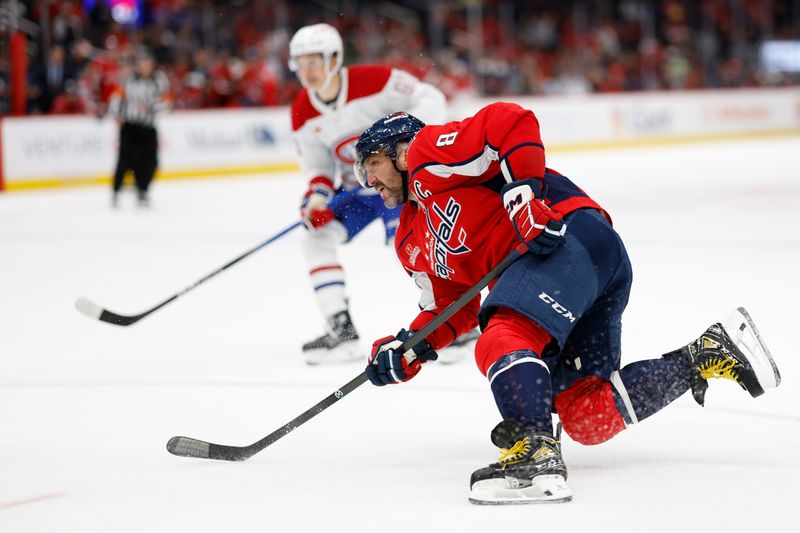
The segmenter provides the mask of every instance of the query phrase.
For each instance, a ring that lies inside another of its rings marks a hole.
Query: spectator
[[[63,91],[66,81],[73,78],[71,67],[66,62],[64,46],[57,44],[50,48],[46,63],[33,72],[31,80],[31,90],[28,94],[31,98],[31,110],[45,113],[50,111],[53,101],[58,94]]]
[[[8,115],[11,109],[10,100],[10,75],[8,62],[4,58],[0,57],[0,116]]]
[[[86,114],[88,111],[88,107],[83,99],[78,92],[77,84],[74,80],[70,79],[66,81],[64,91],[55,97],[51,110],[51,114]]]
[[[69,48],[74,41],[82,37],[83,33],[83,23],[82,18],[83,12],[82,7],[80,2],[68,1],[61,1],[57,6],[58,11],[52,20],[52,33],[53,41],[65,48]]]
[[[549,0],[532,3],[513,0],[481,3],[480,31],[476,31],[476,18],[460,3],[433,0],[427,13],[421,17],[406,9],[411,0],[396,0],[391,18],[365,0],[356,0],[335,19],[346,42],[350,63],[375,63],[406,70],[422,80],[439,85],[450,99],[465,95],[553,94],[798,84],[797,73],[764,73],[758,67],[758,45],[765,39],[799,40],[798,29],[789,22],[799,17],[797,2],[779,0],[768,2],[721,0],[700,3],[678,0],[563,3]],[[95,1],[88,13],[80,0],[51,0],[48,10],[51,42],[72,52],[65,65],[75,69],[65,77],[78,77],[79,90],[91,112],[103,112],[120,73],[127,50],[141,43],[151,47],[177,91],[182,109],[235,106],[288,105],[301,88],[285,67],[290,30],[329,18],[331,14],[312,1],[247,0],[231,3],[215,3],[180,0],[146,0],[142,26],[120,26],[103,0]],[[30,64],[30,111],[46,112],[55,97],[43,73],[50,61],[42,56]],[[42,4],[34,2],[33,17],[43,20]]]

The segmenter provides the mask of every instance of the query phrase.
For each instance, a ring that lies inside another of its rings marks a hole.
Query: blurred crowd
[[[18,1],[23,17],[40,30],[30,37],[27,94],[28,113],[81,113],[104,114],[112,91],[129,69],[136,50],[146,45],[169,78],[176,109],[287,105],[301,88],[287,66],[288,42],[295,29],[314,22],[329,22],[339,29],[345,41],[345,64],[380,63],[402,68],[439,87],[451,99],[465,95],[572,94],[595,92],[770,86],[798,84],[797,74],[764,71],[759,64],[759,45],[766,40],[798,40],[798,2],[793,0],[636,0],[559,2],[554,0],[490,0],[468,2],[445,0],[374,2],[347,0],[325,2],[272,0],[139,0],[135,21],[124,20],[103,0]],[[0,56],[0,112],[8,112],[9,52],[2,48]],[[5,42],[9,26],[0,24],[0,42]]]

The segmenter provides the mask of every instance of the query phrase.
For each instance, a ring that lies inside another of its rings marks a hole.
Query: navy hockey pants
[[[510,266],[499,278],[481,307],[479,318],[482,329],[499,306],[512,308],[541,325],[553,339],[541,355],[551,374],[554,394],[558,394],[583,377],[594,375],[607,379],[620,365],[621,317],[628,301],[632,279],[632,269],[622,240],[606,219],[595,209],[581,209],[566,216],[567,231],[561,246],[552,254],[544,256],[526,254]]]

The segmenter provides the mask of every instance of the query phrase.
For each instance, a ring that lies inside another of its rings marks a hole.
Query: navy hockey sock
[[[552,434],[551,406],[552,402],[552,386],[549,370],[533,351],[523,350],[504,355],[489,368],[487,374],[497,406],[504,420],[515,420],[532,430]]]
[[[635,414],[636,420],[632,420],[618,386],[614,386],[614,399],[619,411],[628,423],[642,420],[657,412],[676,399],[690,389],[691,363],[688,356],[681,350],[677,350],[664,355],[658,359],[639,361],[627,365],[619,371],[619,377]]]

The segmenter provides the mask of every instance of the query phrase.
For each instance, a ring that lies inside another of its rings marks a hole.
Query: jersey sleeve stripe
[[[500,162],[501,171],[504,178],[506,182],[510,183],[517,180],[516,176],[515,176],[511,167],[508,163],[508,159],[502,159]]]
[[[515,151],[519,149],[524,147],[531,146],[540,148],[544,151],[544,147],[542,143],[528,142],[524,142],[526,143],[521,143],[514,146],[508,150],[503,154],[500,155],[500,160],[506,159]]]
[[[497,151],[487,144],[482,151],[463,161],[451,163],[444,163],[436,161],[428,162],[418,166],[412,171],[411,176],[413,178],[415,174],[421,170],[425,170],[434,175],[442,177],[448,177],[454,174],[469,176],[478,176],[484,173],[489,167],[492,161],[498,160]]]
[[[455,167],[468,164],[483,155],[483,151],[472,156],[465,160],[459,162],[449,163],[442,163],[438,161],[431,161],[420,165],[411,172],[411,178],[418,172],[430,166],[437,165]]]
[[[453,337],[451,343],[458,337],[456,329],[451,325],[449,321],[447,321],[443,324],[446,325],[451,330],[452,336]]]

